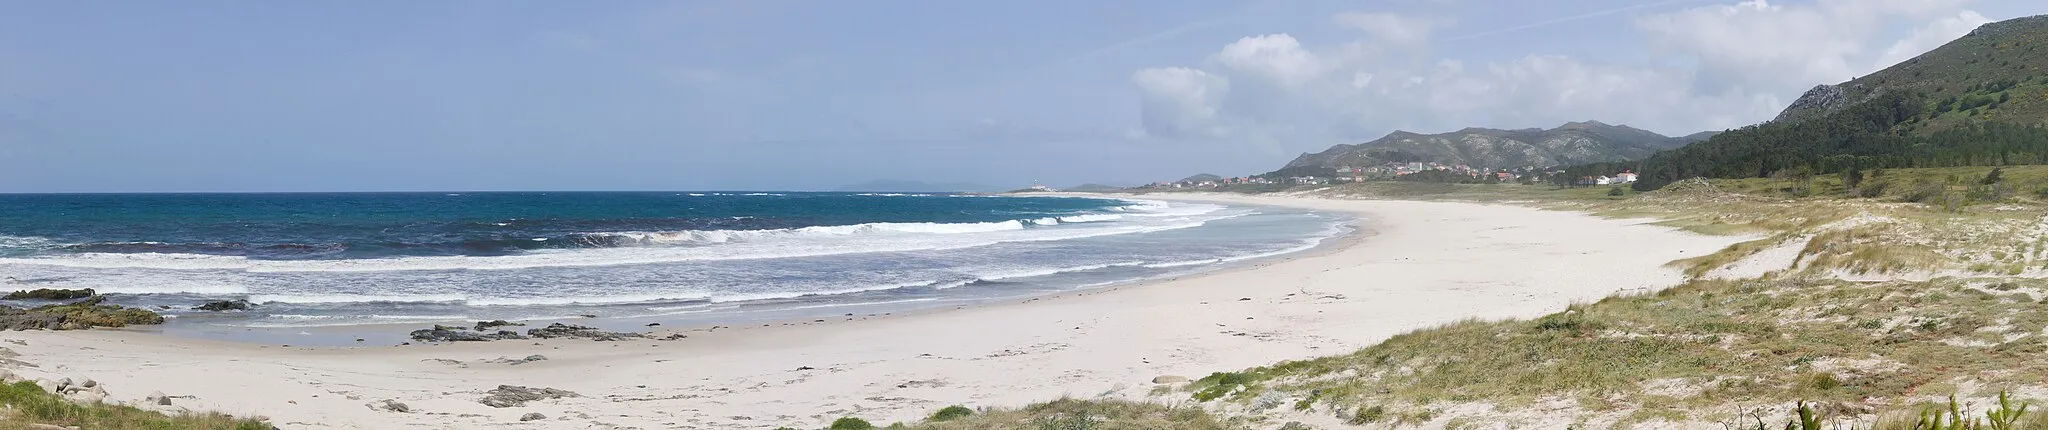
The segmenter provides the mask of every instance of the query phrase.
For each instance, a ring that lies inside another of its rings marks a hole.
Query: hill
[[[1427,135],[1403,131],[1396,131],[1380,139],[1359,144],[1336,145],[1322,152],[1301,155],[1283,169],[1358,167],[1381,165],[1391,162],[1429,162],[1487,168],[1545,167],[1595,162],[1631,160],[1647,157],[1658,151],[1683,146],[1710,135],[1705,133],[1675,138],[1623,125],[1610,125],[1595,121],[1568,123],[1556,128],[1510,130],[1479,128],[1469,128],[1449,133]]]
[[[1212,174],[1204,173],[1202,174],[1197,174],[1183,179],[1178,182],[1194,182],[1217,181],[1224,179],[1223,177]]]
[[[841,192],[994,192],[1007,190],[1007,188],[973,183],[935,183],[907,180],[876,180],[841,187],[835,190]]]
[[[1817,86],[1795,101],[1772,121],[1719,134],[1701,143],[1659,153],[1634,166],[1644,174],[1634,187],[1644,191],[1689,177],[1733,178],[1844,172],[1862,169],[2048,163],[2048,120],[2048,16],[2036,16],[1987,24],[1952,42],[1881,71],[1838,84]]]

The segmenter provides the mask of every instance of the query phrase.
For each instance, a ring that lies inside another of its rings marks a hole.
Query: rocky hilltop
[[[1568,123],[1552,129],[1529,129],[1511,130],[1480,128],[1469,128],[1449,133],[1431,134],[1397,131],[1377,140],[1358,144],[1337,145],[1319,153],[1303,154],[1288,164],[1286,168],[1368,166],[1397,162],[1428,162],[1490,168],[1545,167],[1596,162],[1629,160],[1647,157],[1658,151],[1682,146],[1713,136],[1711,131],[1680,137],[1671,137],[1623,125],[1611,125],[1595,121]]]

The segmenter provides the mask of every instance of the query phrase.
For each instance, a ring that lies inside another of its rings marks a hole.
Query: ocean
[[[123,194],[0,194],[0,289],[91,288],[108,295],[110,303],[154,309],[171,317],[165,331],[198,336],[268,341],[337,328],[501,319],[532,321],[564,320],[613,329],[639,328],[650,322],[671,325],[734,324],[956,306],[1193,273],[1237,262],[1308,250],[1349,230],[1342,216],[1301,210],[1125,199],[894,193],[635,192],[489,193]],[[259,304],[250,311],[210,312],[189,310],[205,301],[245,299]]]

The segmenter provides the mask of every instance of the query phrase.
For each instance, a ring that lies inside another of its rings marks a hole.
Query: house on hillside
[[[1614,177],[1614,183],[1619,184],[1633,183],[1637,181],[1638,175],[1628,170],[1625,170]]]

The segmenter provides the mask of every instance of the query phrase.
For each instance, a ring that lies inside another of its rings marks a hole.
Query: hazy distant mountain
[[[1205,173],[1194,175],[1183,179],[1179,182],[1193,182],[1216,181],[1224,179],[1223,177],[1212,174]]]
[[[1112,192],[1124,190],[1126,187],[1089,183],[1067,188],[1063,191],[1088,192]]]
[[[848,192],[996,192],[1005,191],[1010,188],[971,183],[938,183],[909,180],[875,180],[841,187],[835,191]]]
[[[1468,128],[1454,132],[1428,135],[1402,131],[1396,131],[1380,139],[1359,144],[1336,145],[1320,153],[1304,154],[1289,163],[1286,168],[1319,167],[1333,168],[1342,166],[1363,167],[1396,162],[1432,162],[1496,168],[1542,167],[1645,158],[1661,150],[1676,148],[1705,139],[1713,133],[1701,133],[1675,138],[1623,125],[1610,125],[1595,121],[1568,123],[1550,130],[1534,129],[1507,130],[1480,128]]]

